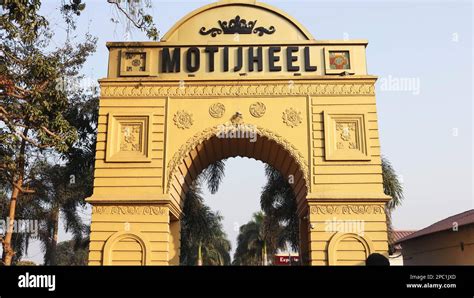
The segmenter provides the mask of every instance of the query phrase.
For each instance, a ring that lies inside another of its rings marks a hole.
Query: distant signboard
[[[286,255],[286,256],[279,255],[275,255],[274,260],[274,264],[277,265],[290,265],[290,256]],[[299,256],[291,256],[291,263],[296,264],[300,263],[299,262]]]

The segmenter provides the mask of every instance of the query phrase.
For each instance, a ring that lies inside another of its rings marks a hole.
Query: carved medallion
[[[176,112],[173,118],[175,124],[178,128],[182,129],[186,129],[190,128],[193,124],[192,114],[189,113],[183,110],[181,110]]]
[[[298,111],[292,108],[289,108],[288,110],[287,108],[283,114],[283,122],[287,125],[293,128],[294,127],[295,127],[302,123],[302,121],[301,112]]]
[[[216,104],[212,104],[209,109],[209,114],[214,118],[220,118],[224,115],[225,111],[225,106],[221,103],[214,103]]]
[[[256,102],[251,105],[249,109],[251,115],[257,118],[259,118],[263,116],[265,114],[266,110],[266,106],[261,102]]]

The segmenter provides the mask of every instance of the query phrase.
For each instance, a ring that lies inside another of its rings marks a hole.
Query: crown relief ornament
[[[211,37],[215,37],[221,34],[257,34],[258,36],[262,36],[266,34],[270,35],[276,32],[275,26],[270,26],[269,28],[261,27],[257,27],[255,28],[257,21],[247,21],[246,19],[242,19],[238,14],[235,18],[228,21],[218,21],[220,28],[214,27],[215,28],[206,29],[206,27],[202,27],[199,32],[202,35],[211,35]]]
[[[242,113],[238,112],[236,112],[231,118],[231,122],[234,126],[235,125],[243,124],[243,117]]]

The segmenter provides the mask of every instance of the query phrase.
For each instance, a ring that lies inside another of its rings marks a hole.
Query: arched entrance
[[[142,264],[165,265],[179,263],[179,235],[184,195],[190,184],[207,165],[224,158],[238,156],[253,158],[268,163],[290,179],[297,198],[302,254],[308,265],[361,264],[368,252],[388,253],[387,230],[384,204],[389,198],[383,194],[380,151],[374,89],[375,77],[367,74],[365,58],[366,41],[318,41],[293,19],[281,11],[254,1],[220,1],[192,12],[175,25],[160,42],[107,43],[110,52],[108,77],[100,81],[101,87],[94,193],[88,200],[93,206],[89,260],[91,265],[112,264],[135,264],[142,259]],[[116,235],[128,235],[122,241]]]
[[[233,157],[246,157],[261,161],[270,165],[279,171],[283,176],[287,177],[294,191],[298,206],[298,212],[302,225],[299,229],[303,232],[302,238],[307,239],[303,233],[307,233],[307,209],[306,196],[309,188],[308,175],[308,167],[303,158],[285,139],[275,133],[252,124],[246,124],[241,117],[238,124],[228,123],[224,125],[207,129],[192,138],[180,148],[173,158],[169,168],[170,169],[167,189],[173,200],[182,208],[184,204],[185,194],[199,174],[210,165],[217,161]],[[303,241],[300,245],[303,253],[307,252],[307,242]],[[175,224],[179,225],[179,218],[174,218]],[[179,235],[175,233],[174,239],[180,239]],[[176,229],[176,233],[180,230]]]

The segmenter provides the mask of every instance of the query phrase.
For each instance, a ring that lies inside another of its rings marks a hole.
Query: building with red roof
[[[394,241],[395,246],[403,249],[403,265],[474,265],[474,208],[439,221],[425,228],[413,233],[407,235]]]

